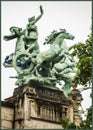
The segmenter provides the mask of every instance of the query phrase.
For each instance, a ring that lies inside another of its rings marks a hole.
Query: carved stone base
[[[80,115],[76,112],[75,112],[73,116],[75,125],[78,126],[79,126],[82,121],[82,119]]]
[[[67,118],[67,110],[69,105],[69,101],[68,100],[65,96],[63,92],[63,91],[52,89],[44,87],[28,86],[21,86],[23,87],[19,87],[14,90],[14,93],[12,97],[5,100],[5,102],[13,103],[15,107],[14,108],[15,113],[14,116],[14,127],[15,129],[18,128],[53,128],[59,129],[62,128],[60,121],[61,118]]]

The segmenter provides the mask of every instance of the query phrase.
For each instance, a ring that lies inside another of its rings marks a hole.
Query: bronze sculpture
[[[8,41],[9,40],[13,40],[11,39],[17,38],[15,52],[6,57],[4,62],[4,66],[7,67],[13,67],[15,68],[17,72],[17,76],[15,77],[19,80],[16,81],[16,85],[20,86],[28,84],[31,85],[41,86],[45,87],[49,87],[53,89],[59,89],[56,87],[56,83],[59,83],[60,85],[60,81],[63,80],[65,83],[62,90],[64,90],[66,95],[70,92],[71,84],[72,80],[70,74],[71,73],[73,72],[74,73],[76,72],[76,68],[75,63],[71,56],[69,54],[69,50],[65,43],[64,39],[69,39],[73,40],[74,38],[74,36],[66,31],[65,29],[60,29],[59,31],[55,30],[51,32],[51,34],[45,39],[44,46],[45,44],[49,44],[51,45],[49,49],[47,51],[41,52],[40,51],[38,41],[38,33],[37,28],[35,24],[42,16],[43,14],[43,10],[41,5],[40,8],[40,14],[36,19],[35,16],[28,19],[28,23],[29,22],[26,27],[26,29],[24,29],[17,27],[11,27],[10,30],[11,34],[8,36],[4,36],[4,40]]]

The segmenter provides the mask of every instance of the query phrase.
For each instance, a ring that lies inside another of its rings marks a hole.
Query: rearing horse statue
[[[51,61],[52,63],[55,59],[59,57],[59,55],[61,52],[63,48],[62,46],[64,39],[68,39],[73,40],[74,38],[74,36],[72,35],[73,34],[67,33],[65,29],[61,29],[58,33],[57,31],[52,34],[52,38],[51,38],[50,42],[46,43],[49,44],[51,44],[50,48],[46,51],[44,52],[39,53],[36,58],[37,59],[35,59],[37,64],[36,69],[37,74],[39,77],[39,72],[42,73],[44,67],[45,69],[45,66],[47,71],[47,66],[48,64],[48,68],[50,63],[51,65]],[[52,66],[53,68],[53,63]],[[45,73],[47,74],[48,72]]]

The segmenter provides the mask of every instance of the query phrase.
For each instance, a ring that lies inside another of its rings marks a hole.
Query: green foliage
[[[87,128],[91,128],[92,122],[92,105],[88,110],[87,118],[86,121],[86,125],[89,127]]]
[[[63,128],[67,128],[68,122],[70,122],[66,119],[61,119],[62,126]]]
[[[68,128],[73,128],[71,129],[77,128],[75,124],[73,123],[69,123],[68,126]]]
[[[78,127],[73,123],[69,123],[69,120],[67,119],[61,119],[62,127],[65,129],[71,128],[74,129]]]
[[[88,110],[86,120],[82,121],[80,125],[81,126],[77,126],[73,123],[70,123],[68,119],[61,119],[61,122],[63,129],[71,129],[69,128],[74,129],[91,129],[92,127],[92,105]]]
[[[88,37],[86,41],[85,42],[85,43],[80,42],[71,47],[71,49],[73,49],[72,53],[71,51],[71,56],[74,57],[78,58],[77,59],[77,65],[78,71],[75,78],[74,82],[78,83],[76,84],[86,85],[90,83],[91,83],[92,68],[92,36],[90,35],[88,35]]]
[[[84,86],[90,85],[92,78],[91,74],[92,76],[92,35],[89,35],[86,41],[85,42],[85,43],[80,42],[77,44],[76,44],[70,48],[71,50],[71,56],[77,59],[77,66],[78,70],[74,80],[75,83],[77,84],[86,85]],[[86,118],[86,120],[82,121],[80,125],[80,127],[76,128],[78,127],[73,123],[69,123],[69,120],[65,119],[66,120],[61,119],[62,127],[65,129],[69,129],[69,128],[73,129],[77,128],[76,129],[88,129],[86,128],[91,129],[92,127],[92,105],[88,110]],[[92,93],[90,96],[92,97]]]
[[[87,116],[86,120],[81,122],[80,127],[81,128],[92,128],[92,105],[88,110]]]

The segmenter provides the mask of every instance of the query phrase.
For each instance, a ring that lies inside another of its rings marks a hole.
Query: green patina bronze
[[[17,72],[17,76],[14,78],[17,78],[16,85],[21,86],[28,84],[29,85],[34,85],[38,86],[49,87],[53,89],[59,89],[55,86],[58,82],[60,85],[60,81],[64,81],[66,83],[65,84],[62,89],[65,93],[67,95],[70,91],[72,79],[70,73],[75,73],[76,71],[75,61],[72,58],[69,54],[69,49],[66,44],[64,40],[65,39],[73,40],[74,38],[74,36],[66,31],[65,29],[60,29],[59,31],[55,30],[51,32],[51,33],[45,40],[44,45],[45,47],[45,44],[49,44],[51,45],[49,49],[43,52],[40,52],[40,48],[38,42],[38,33],[37,28],[35,24],[42,16],[43,14],[43,10],[41,5],[40,7],[40,14],[36,19],[34,16],[30,18],[28,18],[28,22],[29,22],[26,27],[26,29],[22,30],[22,28],[16,27],[11,27],[10,30],[11,34],[8,36],[4,36],[4,40],[8,41],[9,40],[13,40],[11,39],[17,38],[15,50],[15,52],[6,57],[4,63],[2,64],[6,67],[14,67]]]

